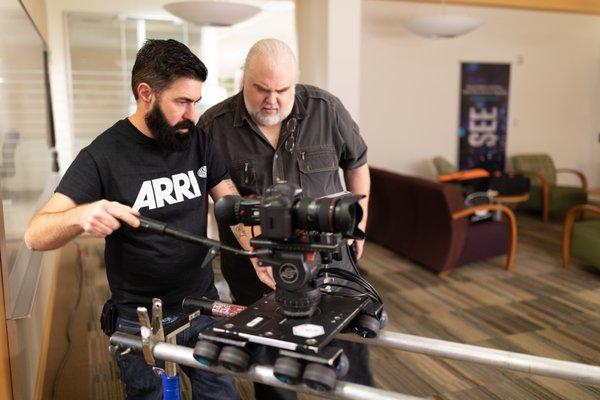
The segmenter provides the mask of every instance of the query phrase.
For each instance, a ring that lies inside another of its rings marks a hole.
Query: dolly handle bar
[[[166,223],[146,217],[140,215],[140,228],[150,232],[173,237],[186,241],[203,245],[209,247],[213,251],[215,251],[215,256],[217,250],[224,251],[234,254],[246,257],[256,257],[265,255],[269,255],[273,252],[269,249],[260,249],[252,251],[241,250],[221,243],[218,241],[210,239],[191,233],[187,231],[171,227]]]

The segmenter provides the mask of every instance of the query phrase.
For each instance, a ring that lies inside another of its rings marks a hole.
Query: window
[[[182,21],[165,12],[164,16],[120,15],[77,13],[68,13],[66,17],[69,41],[75,142],[77,151],[117,121],[135,112],[135,105],[130,86],[130,75],[137,51],[146,38],[166,39],[171,38],[186,44],[208,67],[208,79],[203,86],[203,99],[198,105],[199,114],[209,107],[237,92],[240,86],[242,65],[246,54],[253,43],[262,38],[277,37],[287,42],[294,50],[296,46],[294,1],[264,2],[262,12],[249,20],[231,27],[209,28],[199,27]]]

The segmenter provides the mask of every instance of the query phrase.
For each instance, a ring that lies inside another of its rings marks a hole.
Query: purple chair
[[[516,247],[517,229],[515,215],[508,207],[498,204],[489,204],[466,208],[460,189],[455,185],[435,182],[416,177],[407,176],[371,167],[371,188],[367,234],[368,240],[388,248],[434,271],[441,276],[449,274],[454,268],[478,260],[507,254],[506,270],[512,268]],[[506,216],[505,221],[490,221],[471,223],[468,217],[481,210],[499,211]]]

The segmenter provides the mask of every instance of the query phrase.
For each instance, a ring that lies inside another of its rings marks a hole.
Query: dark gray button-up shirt
[[[207,110],[200,119],[198,126],[211,136],[221,152],[230,170],[230,175],[241,195],[262,194],[271,185],[284,180],[302,187],[304,196],[314,198],[343,191],[338,169],[353,169],[366,164],[367,147],[360,136],[358,127],[338,98],[321,89],[306,85],[297,85],[292,113],[283,122],[279,141],[276,150],[252,120],[246,109],[241,92]],[[248,259],[225,252],[221,254],[222,271],[234,294],[243,303],[257,300],[256,293],[257,287],[266,292],[268,288],[260,283]],[[233,246],[239,246],[230,228],[219,225],[219,234],[222,241]],[[337,265],[350,270],[348,249],[344,247],[344,260]]]
[[[242,92],[207,110],[200,119],[199,125],[206,133],[211,135],[219,148],[229,167],[232,179],[243,196],[253,193],[261,194],[271,185],[284,180],[301,186],[305,197],[318,197],[342,191],[338,168],[353,169],[366,164],[367,147],[359,133],[359,128],[338,98],[323,90],[312,86],[297,84],[293,109],[290,115],[283,121],[281,135],[276,149],[274,149],[252,120],[245,107]]]

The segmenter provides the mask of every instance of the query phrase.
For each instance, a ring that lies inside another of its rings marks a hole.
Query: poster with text
[[[510,70],[510,64],[472,63],[461,63],[460,125],[459,130],[459,169],[483,168],[491,172],[504,169],[505,163],[506,141],[507,131]]]

